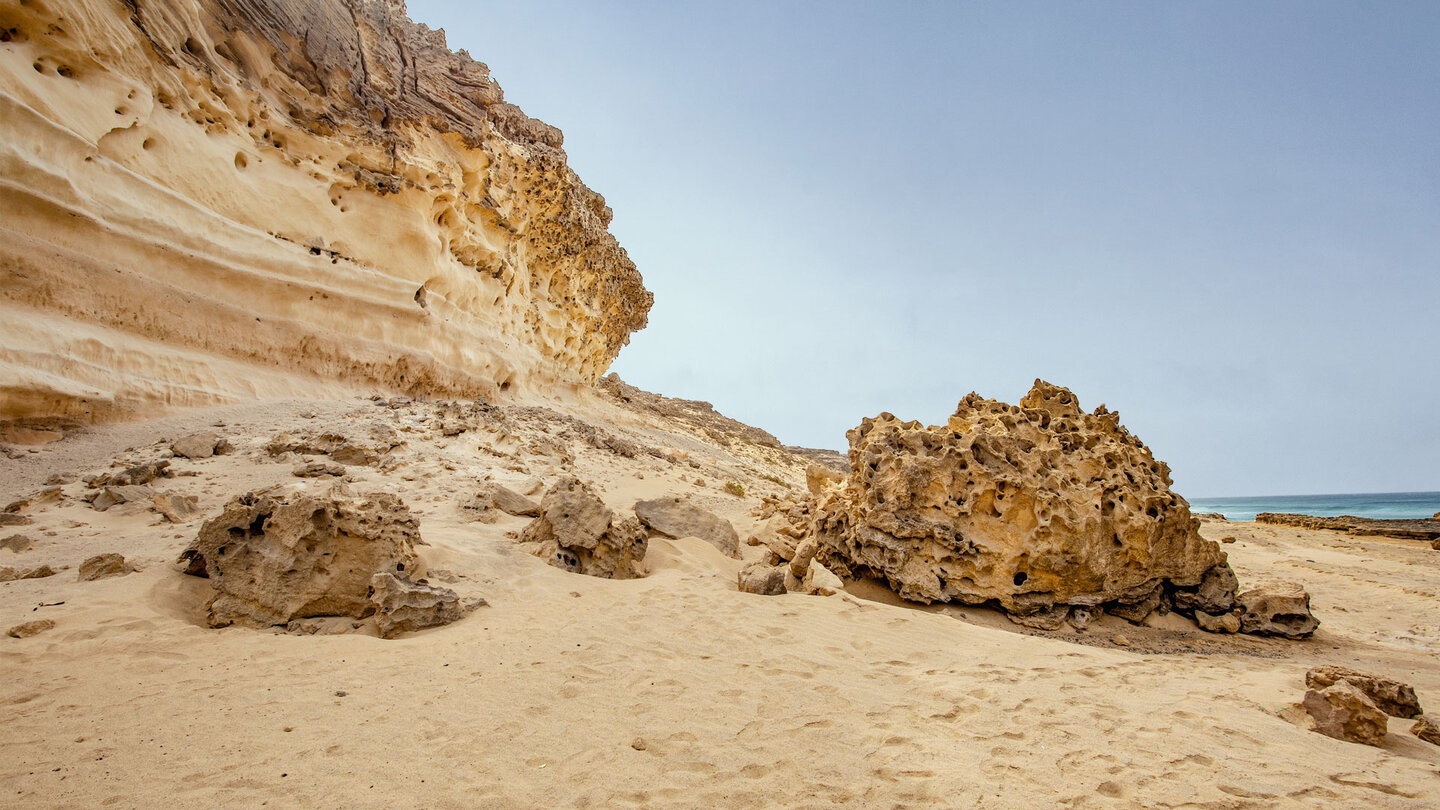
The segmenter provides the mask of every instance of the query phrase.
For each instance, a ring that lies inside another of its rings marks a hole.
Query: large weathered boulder
[[[606,578],[625,579],[643,576],[642,562],[648,549],[648,534],[637,518],[620,519],[579,479],[567,475],[556,481],[542,499],[537,517],[521,531],[520,542],[531,546],[531,552],[554,566],[573,572]]]
[[[635,513],[644,524],[660,534],[673,538],[697,537],[707,541],[727,556],[738,557],[739,538],[731,523],[677,496],[669,496],[655,499],[639,501],[634,506]]]
[[[1412,686],[1390,679],[1339,666],[1325,666],[1307,671],[1305,678],[1307,689],[1323,690],[1342,680],[1347,682],[1361,691],[1381,710],[1391,716],[1408,719],[1421,716],[1423,711]]]
[[[1312,636],[1320,622],[1311,615],[1309,594],[1299,584],[1287,582],[1275,582],[1265,584],[1238,594],[1235,600],[1241,612],[1242,633],[1261,635],[1274,635],[1297,640]]]
[[[257,627],[284,625],[292,620],[320,616],[368,617],[376,609],[370,598],[373,577],[380,573],[404,575],[415,571],[418,561],[413,548],[422,542],[418,520],[398,497],[387,493],[352,494],[338,486],[322,496],[271,492],[250,493],[230,500],[221,515],[204,523],[194,543],[180,556],[187,573],[208,577],[216,593],[207,606],[209,623],[216,628],[236,624]]]
[[[1199,590],[1210,571],[1229,568],[1217,544],[1202,538],[1186,501],[1170,489],[1169,470],[1103,406],[1085,414],[1070,391],[1038,381],[1017,407],[967,394],[946,424],[927,427],[883,413],[849,432],[851,473],[841,486],[816,479],[816,527],[824,563],[845,578],[874,574],[888,582],[903,598],[919,602],[999,603],[1011,615],[1062,614],[1060,607],[1123,603],[1137,622],[1158,604],[1157,586]],[[1215,575],[1217,592],[1224,578]]]
[[[469,611],[485,602],[464,604],[453,590],[410,580],[407,576],[384,571],[372,576],[370,599],[376,606],[376,627],[382,638],[392,638],[402,633],[448,624],[463,618]]]
[[[1337,739],[1380,747],[1387,732],[1388,721],[1385,713],[1376,706],[1363,692],[1347,681],[1341,680],[1322,690],[1311,689],[1304,697],[1302,704],[1314,722],[1313,730]]]

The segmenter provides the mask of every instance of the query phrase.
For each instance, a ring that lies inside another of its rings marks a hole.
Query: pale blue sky
[[[409,12],[488,64],[513,103],[564,131],[571,166],[615,208],[613,228],[657,296],[649,328],[636,334],[613,368],[633,384],[667,395],[711,400],[724,413],[771,431],[788,443],[844,449],[846,429],[881,410],[935,424],[970,390],[1013,403],[1037,376],[1074,389],[1087,409],[1104,402],[1173,469],[1177,488],[1188,497],[1440,489],[1440,325],[1440,3],[1150,3],[536,2],[499,4],[410,0]]]

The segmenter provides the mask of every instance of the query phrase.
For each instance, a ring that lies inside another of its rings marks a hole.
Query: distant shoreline
[[[1440,492],[1406,492],[1402,493],[1364,493],[1278,496],[1257,496],[1189,499],[1193,513],[1220,513],[1229,520],[1253,521],[1256,515],[1265,512],[1298,514],[1319,517],[1333,517],[1345,515],[1382,520],[1430,519],[1440,510]]]

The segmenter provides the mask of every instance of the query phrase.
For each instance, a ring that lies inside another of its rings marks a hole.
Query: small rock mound
[[[348,466],[387,466],[405,443],[394,429],[382,423],[375,422],[359,426],[348,435],[333,432],[311,433],[303,432],[278,434],[267,444],[266,449],[271,456],[282,456],[288,453],[300,455],[327,455],[334,462]]]
[[[1341,680],[1322,690],[1312,690],[1306,693],[1302,704],[1313,721],[1313,730],[1333,738],[1375,746],[1382,746],[1388,723],[1386,716],[1363,692],[1348,681]]]
[[[414,547],[423,544],[418,520],[398,497],[387,493],[352,494],[338,486],[323,496],[256,491],[230,500],[221,515],[204,523],[195,541],[180,557],[187,573],[208,578],[216,593],[207,605],[209,625],[217,628],[235,624],[260,628],[285,625],[294,620],[322,616],[370,617],[377,609],[371,598],[373,579],[383,573],[406,579],[420,565]]]
[[[1294,640],[1306,638],[1314,633],[1320,623],[1311,615],[1309,594],[1298,583],[1277,582],[1266,584],[1244,592],[1235,597],[1240,612],[1241,632],[1250,634],[1279,636]]]
[[[422,582],[417,583],[402,575],[381,572],[372,576],[370,600],[376,605],[376,626],[382,638],[392,638],[402,633],[443,625],[459,620],[476,607],[484,604],[483,600],[464,605],[454,591]]]
[[[1382,745],[1388,726],[1387,715],[1399,718],[1419,718],[1411,732],[1423,740],[1433,729],[1425,719],[1413,687],[1395,680],[1339,666],[1324,666],[1307,672],[1305,678],[1308,690],[1301,704],[1312,730],[1342,740],[1376,746]]]
[[[135,568],[131,567],[122,555],[117,553],[106,553],[91,557],[82,562],[78,570],[78,579],[83,582],[124,575],[131,573]]]
[[[605,578],[622,579],[638,578],[643,575],[642,561],[648,549],[648,533],[637,518],[619,519],[583,482],[572,476],[561,477],[546,493],[539,507],[539,515],[521,531],[520,541],[532,546],[532,553],[553,565],[573,572]]]
[[[189,435],[175,441],[171,445],[172,452],[177,456],[194,460],[210,458],[216,455],[222,455],[228,453],[232,448],[228,440],[224,439],[214,432],[208,431]]]
[[[8,637],[19,639],[29,638],[52,629],[56,626],[54,620],[42,619],[23,623],[10,628],[7,632]]]

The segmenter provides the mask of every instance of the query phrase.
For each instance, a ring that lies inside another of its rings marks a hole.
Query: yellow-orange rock
[[[1228,564],[1218,545],[1201,537],[1186,501],[1171,490],[1169,470],[1103,406],[1092,413],[1083,412],[1071,391],[1039,381],[1017,407],[968,394],[945,424],[927,427],[883,414],[849,431],[851,475],[841,483],[816,482],[815,525],[824,564],[843,576],[874,575],[887,581],[904,598],[920,602],[996,603],[1019,616],[1054,612],[1062,606],[1141,605],[1140,615],[1158,605],[1164,589],[1197,589],[1211,570]]]
[[[469,397],[531,386],[595,382],[646,317],[652,300],[632,262],[607,230],[612,211],[567,165],[560,132],[509,105],[485,65],[447,49],[444,33],[410,22],[400,0],[152,0],[128,4],[97,0],[0,0],[0,274],[0,420],[94,421],[256,396],[349,394],[358,389]]]

